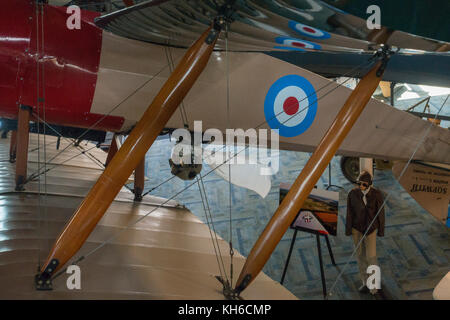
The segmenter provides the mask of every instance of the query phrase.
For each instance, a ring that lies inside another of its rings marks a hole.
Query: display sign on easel
[[[291,224],[291,228],[295,230],[280,283],[283,284],[298,231],[308,232],[316,235],[317,246],[320,266],[320,270],[324,297],[326,296],[326,284],[324,274],[321,250],[320,241],[320,236],[325,237],[327,246],[331,259],[333,265],[336,265],[329,240],[328,235],[337,236],[337,230],[339,193],[337,192],[314,188],[306,200],[304,204]],[[280,204],[289,191],[290,185],[283,183],[280,186]]]
[[[313,233],[317,233],[336,236],[337,232],[338,211],[339,193],[337,192],[314,188],[306,200],[303,206],[292,223],[291,228],[296,228],[302,231]],[[280,204],[289,190],[290,185],[282,182],[280,185]]]

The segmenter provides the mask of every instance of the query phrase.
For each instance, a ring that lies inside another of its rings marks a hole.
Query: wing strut
[[[144,158],[146,153],[193,85],[198,77],[205,68],[222,28],[226,22],[222,16],[218,16],[213,23],[188,50],[176,68],[121,147],[117,152],[84,200],[80,205],[56,241],[46,261],[35,278],[36,290],[51,290],[51,277],[57,271],[79,250],[108,208],[132,172]]]
[[[320,142],[316,149],[299,175],[288,193],[280,205],[253,247],[243,267],[235,287],[235,293],[239,294],[254,280],[269,258],[289,226],[303,205],[304,202],[321,176],[343,141],[355,123],[377,87],[380,81],[388,59],[389,51],[385,46],[381,51],[377,52],[376,57],[381,58],[361,80],[351,94],[339,112],[334,121]]]

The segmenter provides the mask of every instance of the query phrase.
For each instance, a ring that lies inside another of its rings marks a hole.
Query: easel
[[[333,265],[336,266],[336,265],[329,241],[328,235],[317,232],[311,230],[298,227],[294,227],[290,227],[295,230],[294,235],[291,242],[289,251],[288,255],[283,272],[280,284],[283,284],[289,263],[292,252],[298,231],[303,231],[317,235],[316,236],[317,247],[318,253],[320,266],[320,270],[322,283],[323,294],[325,299],[327,294],[325,277],[324,275],[324,271],[322,257],[320,240],[320,236],[325,237],[329,254],[330,254],[331,260]]]

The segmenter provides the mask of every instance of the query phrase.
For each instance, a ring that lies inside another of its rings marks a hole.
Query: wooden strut
[[[46,288],[39,288],[39,283],[45,282],[69,260],[80,248],[93,230],[133,171],[144,158],[146,153],[197,79],[206,66],[220,32],[220,27],[215,22],[214,27],[209,27],[189,49],[130,134],[113,158],[65,227],[57,239],[40,272],[35,278],[36,288],[42,290]]]
[[[144,187],[145,179],[145,156],[139,163],[137,167],[135,168],[134,173],[134,187],[133,191],[135,195],[134,201],[142,201],[142,195]]]
[[[145,156],[135,169],[134,172],[134,187],[133,191],[135,195],[134,201],[142,201],[142,196],[144,188],[145,180]],[[119,148],[118,141],[117,143],[118,135],[114,134],[108,151],[107,158],[105,162],[105,166],[106,168],[117,152]]]
[[[373,29],[369,34],[367,37],[367,40],[379,44],[386,44],[391,35],[394,33],[394,30],[386,27],[382,27],[379,29]]]
[[[9,151],[10,159],[10,163],[14,163],[16,161],[17,145],[17,129],[13,130],[12,130],[11,134],[10,143],[10,153]]]
[[[28,151],[29,139],[29,122],[32,108],[28,106],[20,105],[18,112],[17,137],[16,148],[16,154],[18,155],[16,161],[16,173],[15,177],[16,187],[16,191],[20,191],[25,190],[23,186],[27,178]]]
[[[110,147],[109,146],[107,157],[105,162],[105,166],[106,168],[117,152],[118,150],[117,140],[117,136],[118,135],[114,134],[112,139]]]
[[[247,258],[236,284],[235,290],[238,294],[245,289],[256,277],[267,261],[296,215],[302,207],[305,201],[343,141],[355,123],[377,87],[381,79],[385,64],[385,61],[378,61],[375,65],[360,81],[349,97],[303,169],[253,247]]]

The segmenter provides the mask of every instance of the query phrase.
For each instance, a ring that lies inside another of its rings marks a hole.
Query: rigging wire
[[[372,220],[368,227],[353,251],[352,254],[345,264],[343,269],[341,270],[333,284],[330,289],[329,293],[330,297],[334,288],[346,269],[350,261],[353,257],[370,229],[372,225],[376,220],[392,194],[392,193],[388,193],[374,218]],[[430,122],[427,129],[419,140],[419,141],[407,162],[404,166],[397,180],[400,181],[409,165],[417,152],[419,148],[425,140],[430,131],[433,126],[433,122]],[[449,94],[447,96],[437,113],[435,115],[434,120],[435,120],[443,108],[449,98]]]
[[[175,68],[172,55],[169,41],[168,40],[167,44],[164,48],[165,53],[168,65],[169,65],[169,70],[171,74]],[[185,128],[189,128],[188,127],[187,117],[184,111],[184,105],[183,101],[182,101],[179,109],[182,121]]]
[[[231,171],[231,161],[228,164],[228,169],[229,201],[229,243],[230,265],[230,280],[229,287],[233,286],[233,259],[234,253],[232,241],[232,194]],[[228,22],[225,26],[225,38],[226,70],[226,94],[227,116],[227,127],[231,129],[231,121],[230,98],[230,88],[229,65],[229,60],[228,37],[228,29],[229,25]],[[231,149],[228,147],[229,155],[231,154]]]
[[[105,164],[99,159],[91,153],[87,152],[84,152],[85,156],[89,159],[100,168],[103,169],[105,168]],[[85,148],[81,146],[78,146],[77,148],[82,151],[85,151]],[[98,148],[98,145],[95,145],[96,148]]]
[[[75,158],[86,153],[91,150],[98,147],[95,145],[90,148],[86,150],[81,151],[80,153],[76,154],[65,160],[59,163],[52,163],[50,162],[46,164],[49,165],[55,165],[51,167],[46,169],[47,170],[43,172],[38,175],[33,177],[31,175],[26,181],[28,182],[33,180],[37,177],[53,169],[58,166],[62,165]]]
[[[45,31],[44,27],[45,7],[43,2],[40,6],[41,14],[41,46],[43,58],[42,65],[42,104],[44,123],[43,129],[44,161],[44,195],[43,199],[44,205],[44,220],[46,221],[45,234],[47,241],[47,245],[51,246],[50,245],[50,237],[47,237],[49,233],[49,223],[47,217],[47,167],[46,163],[47,159],[46,148],[46,125],[45,127],[46,119],[46,92],[45,69]],[[40,127],[38,124],[39,130],[40,132]]]
[[[45,122],[42,118],[40,118],[38,114],[34,113],[33,114],[38,120],[39,121],[43,122],[44,126],[47,126],[58,135],[65,140],[69,142],[68,146],[75,146],[76,142],[76,140],[69,140],[69,139],[65,137],[49,124]],[[41,175],[45,172],[47,172],[51,170],[56,167],[53,167],[47,170],[47,169],[41,172],[42,167],[41,167],[27,178],[26,182],[30,181]],[[51,161],[55,159],[57,157],[53,157],[47,162],[46,160],[46,164],[51,164]],[[97,159],[91,154],[87,152],[85,153],[87,157],[88,153],[90,155],[94,158]],[[51,142],[47,144],[45,145],[47,146],[56,142]],[[79,149],[83,149],[84,148],[80,146],[76,147]],[[92,159],[88,157],[91,160],[95,163],[96,162]],[[38,132],[40,132],[40,127],[39,125]],[[35,149],[34,149],[29,152],[35,151]]]
[[[197,178],[203,207],[205,212],[205,216],[208,224],[208,227],[212,226],[214,232],[210,231],[211,240],[213,245],[216,257],[218,264],[221,277],[228,279],[227,276],[217,236],[215,229],[214,221],[211,212],[209,204],[207,198],[207,194],[204,185],[203,180],[200,175],[200,181],[197,176]],[[181,117],[183,122],[184,128],[189,129],[188,119],[183,100],[180,105],[180,109]],[[170,46],[165,48],[166,56],[170,67],[170,71],[172,74],[174,67],[173,59]],[[175,178],[175,175],[171,176]],[[201,192],[203,188],[203,193]]]
[[[38,150],[37,146],[36,148],[30,149],[27,151],[30,153]],[[56,143],[56,141],[52,141],[54,142],[51,142],[45,145],[48,146]]]
[[[156,186],[150,189],[146,192],[143,195],[143,197],[147,195],[153,191],[157,189],[161,186],[168,182],[176,177],[175,175],[171,175],[171,177],[162,182]]]
[[[199,174],[200,178],[196,177],[198,184],[200,192],[205,213],[205,217],[207,221],[208,226],[215,253],[219,268],[219,271],[222,278],[228,280],[227,274],[225,268],[219,243],[212,216],[209,204],[207,200],[206,193],[202,176]],[[212,226],[212,231],[210,226]],[[217,245],[217,250],[215,249]],[[221,269],[223,271],[223,275],[222,273]],[[202,195],[203,192],[204,198]]]
[[[36,103],[38,116],[40,113],[40,103],[39,99],[40,95],[40,44],[39,37],[40,39],[39,20],[39,9],[40,3],[35,1],[35,8],[36,30],[36,91]],[[37,228],[39,246],[38,251],[38,271],[40,271],[41,263],[41,259],[40,255],[42,245],[41,242],[42,241],[41,236],[42,204],[41,206],[41,181],[39,176],[38,185],[38,230]],[[41,167],[40,154],[41,154],[40,147],[40,121],[38,118],[38,144],[37,148],[38,154],[38,171]]]
[[[92,147],[87,150],[79,144],[76,148],[82,152],[66,160],[61,163],[56,163],[53,167],[43,170],[45,171],[40,172],[39,169],[28,177],[25,182],[26,183],[45,173],[46,174],[51,170],[83,154],[90,160],[102,169],[106,166],[96,157],[91,153],[89,151],[99,146],[97,145]],[[68,141],[70,146],[75,146],[77,141],[74,139],[70,140],[63,136],[55,129],[50,125],[48,123],[44,122],[44,125],[48,126],[48,127],[65,140]],[[134,192],[129,186],[125,184],[124,187],[128,189],[129,191]],[[39,118],[37,114],[33,115],[42,121],[44,120]],[[49,145],[55,143],[54,141],[50,143],[46,145]],[[54,164],[49,161],[49,162],[45,164]],[[51,160],[55,159],[54,156]],[[34,149],[31,151],[35,151]]]

